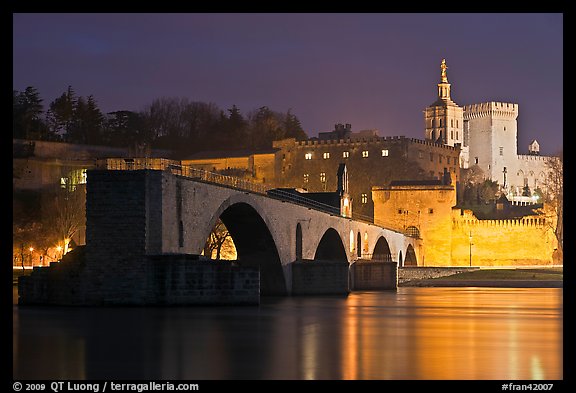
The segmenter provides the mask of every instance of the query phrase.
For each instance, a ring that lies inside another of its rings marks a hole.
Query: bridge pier
[[[346,295],[350,292],[349,277],[349,265],[347,261],[315,260],[299,260],[290,264],[292,272],[292,295]]]

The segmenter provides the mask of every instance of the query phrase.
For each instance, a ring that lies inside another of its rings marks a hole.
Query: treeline
[[[145,144],[153,148],[172,150],[178,155],[204,150],[241,149],[261,149],[270,148],[273,140],[293,137],[300,141],[308,138],[297,116],[289,110],[285,113],[274,111],[265,106],[251,111],[244,116],[234,104],[230,109],[222,110],[216,104],[190,100],[186,98],[156,98],[140,111],[132,111],[120,110],[104,114],[98,107],[96,99],[91,95],[87,97],[78,96],[70,85],[61,95],[44,108],[43,101],[37,89],[29,86],[23,91],[13,91],[13,137],[17,138],[124,147]]]

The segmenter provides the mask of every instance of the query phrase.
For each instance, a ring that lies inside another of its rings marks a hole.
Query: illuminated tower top
[[[448,68],[446,65],[446,61],[444,58],[441,63],[441,79],[442,83],[448,83],[446,71]]]
[[[448,68],[446,64],[446,60],[443,59],[440,66],[441,70],[441,83],[438,84],[438,95],[440,100],[447,102],[451,102],[450,93],[450,85],[448,82],[446,71]]]

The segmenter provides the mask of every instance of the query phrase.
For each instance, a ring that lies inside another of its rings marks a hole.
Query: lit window
[[[368,201],[367,194],[363,193],[362,195],[361,193],[361,202],[362,204],[366,204]]]
[[[326,175],[323,171],[321,174],[320,172],[320,181],[323,183],[327,182],[326,181]]]
[[[305,155],[305,159],[307,160],[311,160],[312,158],[312,153],[306,153]]]
[[[348,151],[345,151],[342,153],[342,157],[345,158],[349,158],[349,153]]]
[[[330,154],[329,152],[325,152],[324,154],[323,152],[323,157],[324,159],[328,159],[330,158]]]
[[[367,150],[363,150],[365,151],[362,151],[362,157],[364,158],[368,157],[369,153]]]
[[[304,174],[304,183],[308,183],[309,181],[309,174]]]
[[[382,152],[382,156],[385,157],[389,156],[389,150],[387,149],[383,149]]]

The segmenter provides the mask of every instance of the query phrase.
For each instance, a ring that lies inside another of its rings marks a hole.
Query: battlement
[[[517,159],[523,161],[549,161],[557,158],[555,157],[549,156],[531,155],[527,155],[523,154],[521,155],[517,155]]]
[[[309,146],[332,145],[355,145],[369,143],[376,143],[386,141],[399,141],[407,138],[404,136],[388,136],[384,137],[379,137],[359,138],[337,139],[318,140],[314,140],[296,141],[294,145],[297,146]]]
[[[463,227],[467,228],[480,227],[484,228],[489,227],[509,227],[513,226],[518,227],[544,227],[547,225],[546,218],[537,216],[524,216],[520,218],[500,219],[478,219],[471,210],[464,210],[462,213],[461,209],[453,208],[452,213],[454,227]]]
[[[454,151],[455,151],[459,148],[455,146],[451,146],[443,144],[436,143],[429,140],[425,140],[413,138],[409,138],[409,142],[416,143],[435,147],[439,147]]]
[[[383,137],[377,137],[353,139],[316,140],[296,141],[290,141],[287,143],[281,144],[285,147],[289,145],[300,147],[316,147],[328,145],[333,146],[357,146],[362,144],[366,144],[388,142],[397,142],[404,141],[410,143],[414,143],[456,151],[458,147],[441,144],[426,140],[411,138],[407,138],[404,136],[385,136]],[[280,145],[275,145],[275,147],[280,146]]]
[[[465,120],[473,119],[475,118],[492,116],[512,118],[513,119],[517,118],[518,114],[518,104],[511,103],[497,102],[484,102],[486,103],[473,104],[464,106],[464,111],[463,115]]]

